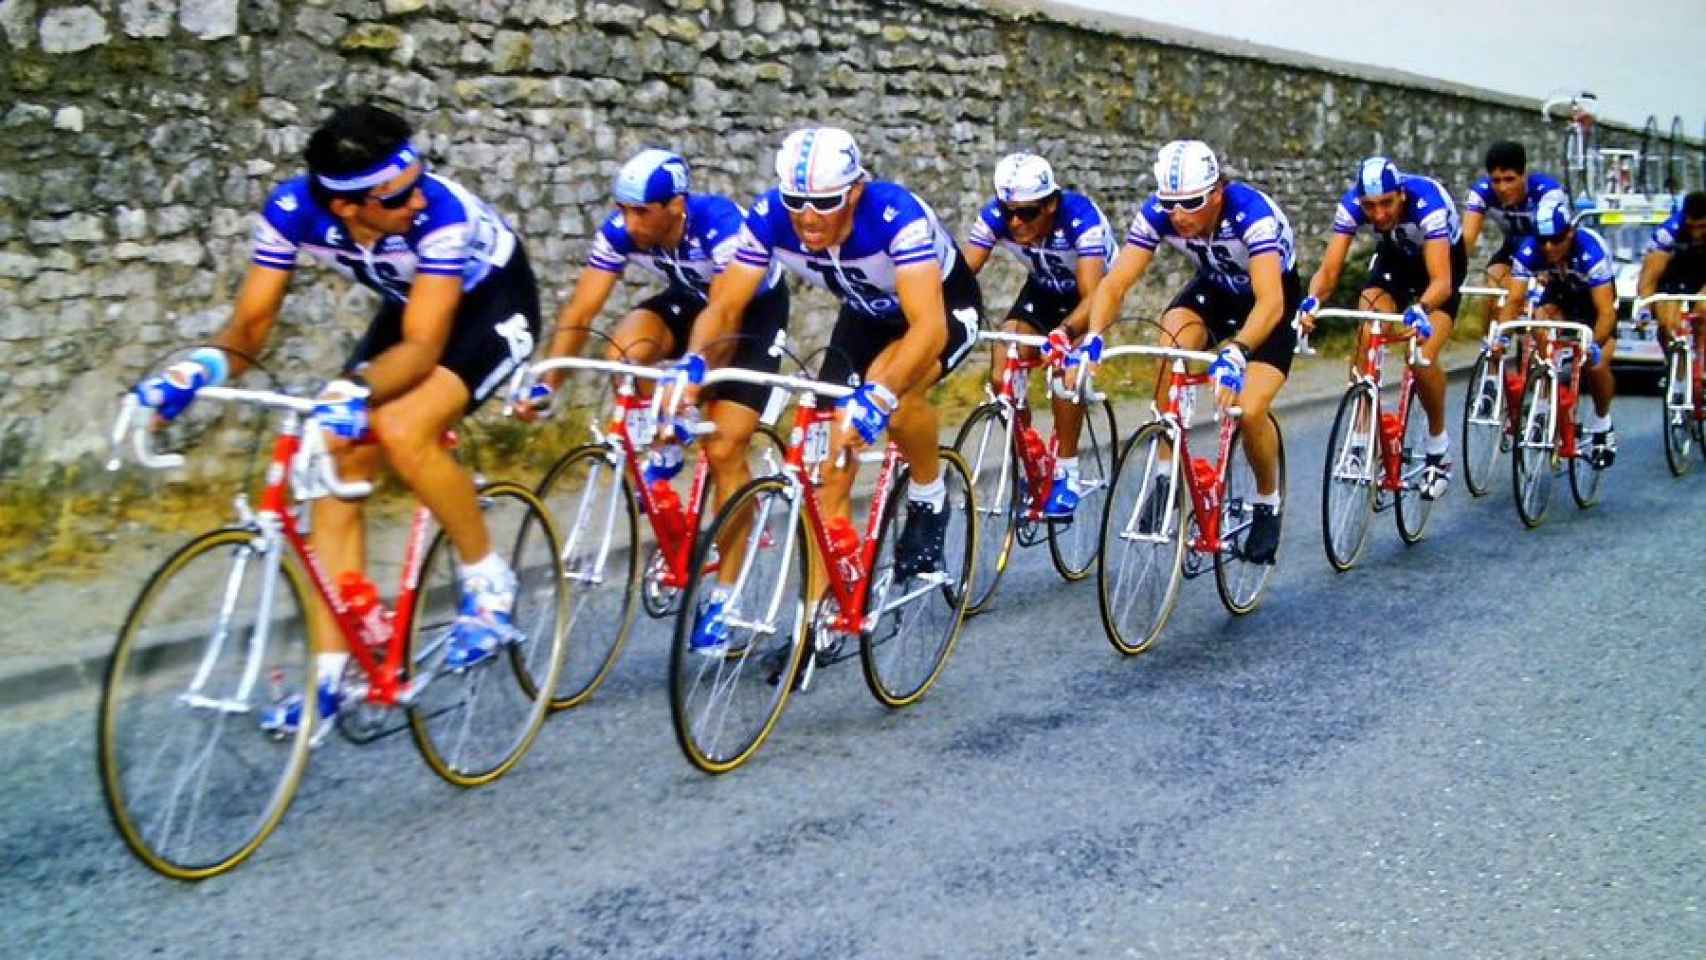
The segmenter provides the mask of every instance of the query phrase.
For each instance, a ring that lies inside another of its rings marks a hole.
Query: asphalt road
[[[1700,646],[1701,543],[1706,542],[1706,469],[1677,482],[1664,470],[1654,396],[1620,400],[1621,453],[1600,507],[1578,512],[1561,477],[1546,526],[1527,532],[1516,519],[1506,471],[1487,498],[1471,500],[1459,482],[1434,512],[1426,541],[1406,549],[1383,513],[1357,570],[1333,575],[1320,548],[1319,481],[1329,406],[1285,413],[1291,491],[1281,557],[1264,606],[1246,619],[1226,616],[1209,581],[1192,581],[1154,652],[1124,660],[1104,642],[1091,583],[1060,583],[1042,547],[1019,551],[991,612],[970,622],[943,681],[919,707],[888,714],[868,697],[854,659],[821,675],[749,766],[721,779],[695,773],[676,751],[663,690],[665,630],[643,622],[614,678],[588,707],[551,719],[519,769],[492,787],[465,793],[436,780],[402,736],[360,749],[335,741],[318,753],[286,821],[254,858],[229,875],[193,886],[158,878],[132,859],[107,822],[93,766],[93,698],[79,692],[0,714],[0,933],[8,957],[711,957],[1699,957],[1706,948],[1706,660]]]

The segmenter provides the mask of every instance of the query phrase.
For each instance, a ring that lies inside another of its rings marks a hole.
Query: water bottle
[[[648,487],[655,511],[653,518],[659,539],[671,544],[680,543],[686,532],[686,518],[680,497],[666,479],[659,479],[651,482]]]
[[[648,485],[665,484],[681,471],[684,461],[684,452],[681,445],[672,440],[652,449],[649,453],[643,479]]]
[[[837,516],[828,521],[826,532],[832,561],[839,576],[846,583],[850,584],[856,582],[862,574],[858,558],[860,546],[860,537],[848,518]]]
[[[1045,444],[1034,427],[1027,425],[1020,429],[1019,442],[1022,453],[1022,465],[1027,483],[1040,503],[1048,498],[1052,484],[1052,471],[1046,469],[1047,452]]]
[[[1381,439],[1387,458],[1391,461],[1397,461],[1401,455],[1403,424],[1399,417],[1396,413],[1382,411],[1380,419],[1380,427]]]
[[[388,643],[390,635],[391,613],[380,600],[376,586],[359,571],[351,570],[340,574],[337,579],[337,587],[343,604],[361,625],[361,639],[372,647],[381,647]]]

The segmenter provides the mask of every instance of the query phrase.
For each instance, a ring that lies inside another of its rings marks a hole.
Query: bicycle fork
[[[247,547],[237,555],[227,576],[218,615],[188,689],[177,698],[180,703],[193,709],[206,709],[224,713],[246,714],[251,711],[250,698],[260,677],[270,631],[272,602],[275,596],[283,544],[282,539],[261,534],[258,538],[264,545],[260,615],[249,639],[249,648],[243,671],[234,694],[224,698],[208,696],[202,692],[225,645],[231,638],[231,624],[254,550]]]

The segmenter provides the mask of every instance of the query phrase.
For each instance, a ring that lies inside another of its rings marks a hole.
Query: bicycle
[[[688,497],[683,501],[666,480],[660,486],[644,483],[641,475],[649,445],[674,416],[661,410],[666,388],[658,387],[649,399],[639,394],[635,381],[679,381],[670,369],[605,360],[568,357],[541,361],[517,373],[509,397],[519,396],[539,377],[552,370],[592,371],[617,377],[610,418],[604,428],[592,425],[593,439],[567,452],[549,468],[533,491],[561,523],[563,575],[572,583],[569,655],[552,701],[553,712],[585,703],[609,675],[626,643],[637,616],[636,597],[650,619],[662,619],[676,612],[681,590],[688,583],[691,561],[708,500],[709,460],[702,447],[694,468]],[[762,421],[754,435],[759,475],[779,470],[785,445],[773,426]],[[638,517],[644,515],[654,543],[648,556],[643,548]],[[714,423],[697,422],[685,429],[694,437],[714,433]]]
[[[1165,625],[1177,600],[1180,584],[1213,568],[1220,600],[1231,613],[1242,616],[1256,609],[1274,565],[1252,563],[1241,550],[1254,516],[1255,475],[1243,451],[1240,408],[1232,407],[1224,417],[1218,411],[1217,459],[1191,456],[1188,437],[1196,387],[1210,383],[1207,372],[1187,373],[1187,364],[1212,364],[1214,353],[1144,345],[1128,345],[1106,349],[1102,363],[1124,356],[1156,357],[1170,363],[1166,398],[1154,417],[1128,437],[1115,460],[1115,474],[1101,522],[1097,571],[1099,608],[1108,640],[1121,654],[1134,655],[1148,651]],[[1180,498],[1178,483],[1168,483],[1165,495],[1157,493],[1164,461],[1172,478],[1181,479],[1188,496]],[[1281,498],[1285,492],[1284,436],[1278,437]],[[1278,435],[1280,427],[1270,412],[1269,419]]]
[[[1415,416],[1420,400],[1415,370],[1428,365],[1415,331],[1406,329],[1401,314],[1330,308],[1319,311],[1317,317],[1359,320],[1363,328],[1364,352],[1353,379],[1341,399],[1329,434],[1323,478],[1322,518],[1325,550],[1330,564],[1339,573],[1351,569],[1365,545],[1370,521],[1375,514],[1392,508],[1401,540],[1407,545],[1420,542],[1433,503],[1421,496],[1420,481],[1425,465],[1426,416]],[[1383,410],[1380,402],[1386,346],[1404,342],[1407,352],[1396,411]],[[1382,328],[1399,327],[1398,333],[1383,333]]]
[[[329,495],[352,500],[370,494],[372,484],[339,480],[309,400],[266,391],[207,386],[198,398],[250,405],[282,413],[258,510],[236,496],[237,521],[188,540],[151,575],[125,617],[105,675],[98,717],[98,757],[104,796],[115,826],[133,853],[153,870],[179,880],[200,880],[228,871],[252,854],[278,825],[293,797],[313,747],[330,733],[316,714],[317,667],[308,642],[310,602],[325,602],[352,655],[344,672],[338,728],[357,743],[374,739],[399,707],[423,759],[444,780],[467,788],[492,782],[514,767],[539,731],[561,660],[565,605],[556,536],[542,505],[526,488],[510,483],[482,484],[478,497],[494,542],[515,544],[508,559],[519,580],[513,620],[519,632],[503,656],[459,674],[440,671],[460,597],[454,552],[441,530],[426,544],[431,514],[419,507],[410,528],[394,611],[385,609],[364,579],[332,584],[305,537],[308,502]],[[157,470],[178,467],[184,457],[150,450],[146,410],[128,395],[112,432],[114,470],[127,434],[140,464]],[[305,692],[301,723],[285,744],[276,743],[256,728],[256,710],[291,688]]]
[[[1593,340],[1592,330],[1578,322],[1520,319],[1496,325],[1499,336],[1515,331],[1536,334],[1532,350],[1533,361],[1523,395],[1513,449],[1513,490],[1520,519],[1528,528],[1539,526],[1549,502],[1553,473],[1567,469],[1573,497],[1579,509],[1586,509],[1597,503],[1604,470],[1593,465],[1581,444],[1578,403],[1581,362]],[[1567,336],[1574,341],[1559,347],[1559,336]]]
[[[1682,313],[1679,334],[1672,337],[1665,349],[1664,402],[1662,406],[1664,448],[1668,467],[1673,476],[1684,476],[1692,467],[1692,448],[1698,445],[1702,455],[1706,458],[1706,378],[1706,342],[1706,322],[1696,313]],[[1678,302],[1686,306],[1706,302],[1706,294],[1656,294],[1636,299],[1632,307],[1632,315],[1636,315],[1651,304],[1662,302]]]
[[[1069,391],[1064,387],[1064,357],[1022,359],[1018,347],[1044,348],[1046,337],[981,330],[979,340],[1014,345],[1007,353],[999,390],[990,392],[990,399],[974,410],[960,430],[953,447],[969,465],[979,507],[980,543],[988,553],[979,557],[979,582],[974,584],[969,614],[981,613],[991,601],[1016,543],[1027,548],[1046,538],[1055,570],[1070,583],[1087,577],[1095,558],[1095,532],[1089,523],[1044,518],[1043,511],[1055,481],[1056,445],[1044,444],[1033,426],[1027,394],[1030,370],[1046,366],[1048,390],[1080,405],[1086,410],[1080,453],[1079,509],[1087,512],[1106,495],[1118,433],[1111,403],[1092,387],[1092,367],[1082,364],[1076,388]]]
[[[1574,197],[1594,199],[1600,186],[1601,160],[1597,146],[1596,127],[1593,109],[1598,104],[1576,96],[1551,96],[1541,105],[1542,121],[1551,121],[1551,108],[1566,104],[1569,108],[1569,117],[1560,143],[1562,164],[1561,171],[1565,192]]]
[[[1522,338],[1522,348],[1515,371],[1508,370],[1510,339],[1495,335],[1496,322],[1489,322],[1467,384],[1461,430],[1464,485],[1473,497],[1480,497],[1489,492],[1494,462],[1500,454],[1509,450],[1516,431],[1516,417],[1526,383],[1529,363],[1528,338]],[[1459,290],[1462,296],[1483,296],[1494,298],[1492,308],[1496,309],[1506,303],[1507,291],[1498,288],[1465,286]]]
[[[858,454],[859,463],[881,463],[862,536],[848,524],[830,524],[815,489],[829,451],[834,410],[818,407],[818,397],[837,399],[852,395],[850,387],[737,368],[723,368],[707,373],[706,382],[741,382],[781,388],[799,396],[782,472],[751,481],[726,501],[697,550],[676,628],[670,664],[671,714],[677,740],[689,762],[706,773],[723,774],[749,760],[773,730],[794,689],[809,690],[816,670],[853,657],[847,645],[855,640],[868,690],[885,707],[900,708],[919,701],[939,678],[955,647],[966,613],[977,554],[974,494],[968,469],[955,451],[941,450],[948,516],[943,569],[900,579],[894,563],[895,517],[904,502],[907,470],[896,444]],[[727,590],[723,608],[729,635],[719,651],[694,650],[692,638],[702,601],[718,589]],[[739,571],[725,588],[705,562],[709,545],[737,532],[744,540]]]

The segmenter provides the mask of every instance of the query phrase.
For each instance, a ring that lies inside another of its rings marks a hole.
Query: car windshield
[[[1577,222],[1578,226],[1591,227],[1606,240],[1615,261],[1619,264],[1635,264],[1641,261],[1648,242],[1656,230],[1670,216],[1667,210],[1592,210],[1584,212]]]

